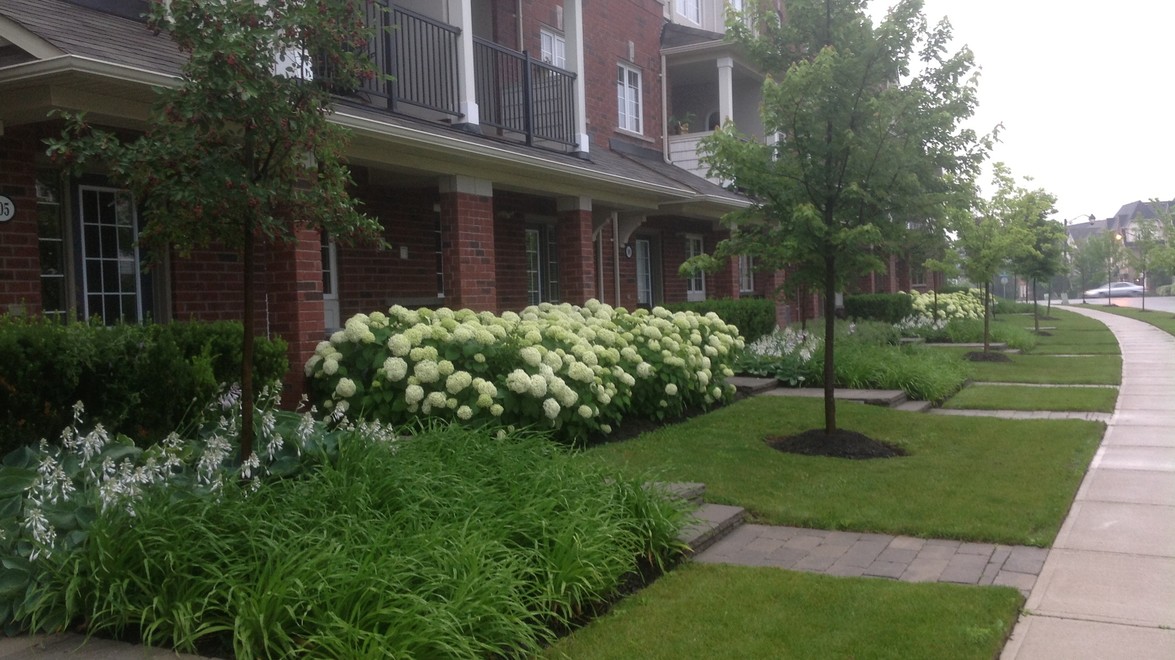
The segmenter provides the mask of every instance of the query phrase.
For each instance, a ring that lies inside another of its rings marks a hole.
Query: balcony
[[[486,135],[536,146],[567,151],[577,148],[575,85],[576,74],[479,37],[472,37],[473,71],[463,71],[461,54],[464,36],[460,28],[384,0],[366,3],[367,23],[377,29],[367,51],[380,75],[339,96],[394,113],[446,124],[457,124]],[[473,76],[472,95],[480,114],[477,125],[467,121],[462,111],[466,76]]]

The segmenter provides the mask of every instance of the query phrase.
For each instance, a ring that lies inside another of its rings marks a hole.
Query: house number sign
[[[0,196],[0,223],[8,222],[15,216],[15,206],[11,199],[5,196]]]

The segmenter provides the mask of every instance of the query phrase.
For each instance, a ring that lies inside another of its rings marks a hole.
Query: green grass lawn
[[[918,415],[857,404],[839,404],[839,426],[903,446],[912,455],[900,458],[862,461],[785,454],[768,447],[763,439],[823,427],[823,401],[765,396],[750,398],[709,414],[626,441],[592,448],[585,456],[636,471],[652,469],[668,480],[705,482],[708,500],[745,506],[758,521],[814,528],[880,532],[928,537],[1046,546],[1053,540],[1103,432],[1102,424],[1071,420],[1017,421],[985,418]]]
[[[1100,322],[1069,311],[1053,309],[1051,318],[1041,321],[1042,328],[1047,327],[1047,335],[1038,335],[1036,347],[1030,352],[1034,354],[1095,354],[1116,355],[1121,353],[1114,334]]]
[[[1144,311],[1131,307],[1097,305],[1089,308],[1098,311],[1111,313],[1146,322],[1170,334],[1175,335],[1175,315],[1169,312],[1148,310]]]
[[[1094,355],[1079,357],[1056,357],[1048,355],[1009,355],[1011,362],[972,362],[972,380],[979,382],[1001,382],[1059,384],[1092,384],[1115,385],[1121,381],[1121,358],[1117,355]]]
[[[764,568],[693,564],[667,575],[640,593],[618,604],[611,613],[553,645],[543,656],[570,659],[787,658],[989,659],[997,656],[1016,619],[1023,598],[1015,589],[941,584],[915,584],[864,578],[841,578]]]
[[[985,385],[972,385],[957,393],[942,406],[950,409],[1008,410],[1113,412],[1118,392],[1111,388],[1044,388],[1008,385],[999,386]]]

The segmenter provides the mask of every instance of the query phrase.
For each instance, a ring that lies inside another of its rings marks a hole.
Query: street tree
[[[1125,256],[1128,263],[1141,275],[1143,287],[1141,305],[1141,310],[1146,311],[1146,289],[1149,283],[1149,275],[1162,259],[1162,253],[1165,247],[1164,236],[1159,218],[1152,218],[1141,217],[1133,220],[1129,240],[1131,249],[1126,250]]]
[[[1013,260],[1013,269],[1030,281],[1033,301],[1034,332],[1040,333],[1037,284],[1041,280],[1048,280],[1063,270],[1066,235],[1063,225],[1050,219],[1049,215],[1054,213],[1055,196],[1040,189],[1023,191],[1021,211],[1024,215],[1022,220],[1031,244],[1031,250],[1026,250],[1017,258]]]
[[[953,216],[952,230],[954,234],[960,269],[973,282],[983,282],[984,315],[983,354],[990,353],[990,324],[992,311],[991,282],[1003,270],[1016,260],[1032,254],[1032,236],[1027,227],[1027,221],[1051,209],[1053,198],[1040,190],[1029,190],[1017,184],[1009,170],[1003,163],[995,163],[992,177],[993,191],[989,199],[976,198],[974,208],[961,210]]]
[[[1085,240],[1078,242],[1071,248],[1070,257],[1072,272],[1077,276],[1082,294],[1082,302],[1086,302],[1084,292],[1090,288],[1089,284],[1096,282],[1101,274],[1105,272],[1104,242],[1096,236],[1091,236]]]
[[[961,182],[973,177],[984,156],[986,142],[960,125],[976,108],[973,56],[967,49],[949,54],[950,24],[927,25],[920,0],[900,0],[877,26],[865,14],[865,0],[795,0],[788,3],[786,21],[755,3],[748,8],[751,20],[730,20],[727,34],[748,51],[769,76],[763,86],[762,123],[766,134],[780,137],[768,144],[745,138],[730,121],[703,142],[704,159],[712,174],[751,198],[751,207],[728,215],[724,221],[737,231],[715,247],[717,257],[750,254],[762,268],[792,268],[803,281],[814,284],[824,301],[824,431],[828,437],[836,433],[834,323],[835,295],[850,279],[883,266],[878,256],[898,244],[911,222],[932,228],[952,203]],[[737,227],[758,224],[759,231],[738,232]]]
[[[346,130],[331,122],[331,89],[354,88],[360,80],[376,75],[364,53],[369,38],[360,3],[325,0],[264,0],[245,2],[209,2],[205,0],[172,0],[153,3],[149,26],[168,34],[187,58],[178,84],[160,90],[145,132],[131,139],[90,126],[83,115],[66,115],[63,136],[49,141],[49,154],[56,162],[75,167],[103,167],[114,181],[130,189],[148,217],[139,241],[159,253],[171,249],[182,256],[194,249],[215,245],[238,251],[242,262],[243,322],[241,390],[242,408],[241,461],[253,453],[254,386],[252,365],[255,330],[254,304],[258,254],[279,243],[295,241],[300,230],[323,229],[338,237],[365,237],[378,242],[380,224],[361,213],[347,191],[352,179],[343,160]]]

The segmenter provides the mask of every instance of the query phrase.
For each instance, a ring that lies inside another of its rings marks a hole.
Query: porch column
[[[717,58],[718,74],[719,108],[720,122],[725,122],[733,117],[733,59],[730,56]]]
[[[493,200],[493,187],[490,181],[464,176],[443,177],[439,183],[443,267],[446,285],[446,304],[452,308],[468,308],[478,311],[497,311],[497,295],[495,279],[495,262]]]
[[[474,55],[474,35],[471,0],[447,0],[450,23],[461,30],[457,48],[458,70],[458,91],[459,111],[463,114],[457,125],[474,131],[480,125],[479,109],[476,93]]]
[[[38,315],[42,311],[40,250],[38,236],[38,209],[37,205],[35,159],[38,152],[43,152],[44,148],[36,131],[27,127],[7,127],[0,137],[0,195],[8,198],[12,206],[4,211],[10,215],[10,219],[0,224],[0,314],[23,315]]]
[[[259,301],[257,306],[265,310],[269,333],[282,337],[287,343],[287,354],[290,364],[283,383],[283,405],[295,406],[305,391],[306,383],[303,366],[312,355],[318,343],[326,338],[326,331],[322,295],[321,233],[310,228],[296,231],[296,241],[290,244],[272,243],[266,277],[264,301]]]
[[[586,155],[589,151],[590,137],[587,132],[585,72],[583,18],[582,0],[564,0],[564,30],[566,65],[569,70],[576,73],[575,84],[575,131],[577,138],[576,153]]]
[[[727,294],[730,299],[739,299],[741,291],[741,275],[740,260],[737,256],[729,258],[726,270],[729,274],[729,289]]]
[[[560,295],[563,301],[579,305],[595,295],[595,261],[593,253],[593,224],[591,199],[586,197],[562,197],[557,199],[557,208],[559,220],[557,238],[561,290]]]

